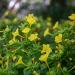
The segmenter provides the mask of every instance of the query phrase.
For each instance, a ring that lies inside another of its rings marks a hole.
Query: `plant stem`
[[[49,70],[49,74],[50,72],[50,68],[47,62],[45,62]]]
[[[69,72],[75,68],[75,66],[73,66],[69,71]]]

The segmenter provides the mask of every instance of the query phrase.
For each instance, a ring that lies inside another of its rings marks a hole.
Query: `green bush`
[[[36,17],[32,14],[29,14],[22,20],[21,21],[16,18],[13,20],[4,19],[0,21],[0,75],[74,75],[75,73],[75,18],[72,17],[74,16],[70,16],[70,20],[58,22],[55,23],[55,25],[52,25],[51,20],[52,19],[48,18],[45,20],[44,20],[40,17]]]

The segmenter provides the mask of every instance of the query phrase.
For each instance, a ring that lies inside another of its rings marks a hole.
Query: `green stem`
[[[50,68],[47,62],[45,62],[49,70],[49,74],[50,72]]]
[[[73,66],[69,71],[69,72],[75,68],[75,66]]]
[[[18,35],[22,38],[26,38],[24,37],[20,35]]]

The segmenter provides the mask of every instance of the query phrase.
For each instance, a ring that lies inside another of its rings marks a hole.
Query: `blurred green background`
[[[35,14],[39,16],[43,16],[45,18],[49,16],[50,16],[54,19],[52,20],[55,21],[63,19],[67,19],[67,16],[70,15],[70,14],[75,12],[75,0],[50,0],[50,4],[48,6],[44,6],[44,8],[36,9],[36,11],[33,10],[28,10],[29,4],[23,4],[23,5],[19,10],[17,14],[21,11],[22,11],[22,9],[28,12],[29,11],[29,12],[33,12]],[[2,17],[5,11],[7,11],[8,7],[7,9],[9,2],[10,1],[12,0],[0,0],[0,19]],[[36,0],[37,1],[33,0],[33,2],[36,1],[34,2],[38,1]],[[36,5],[35,3],[34,7],[34,9]],[[46,1],[44,0],[42,0],[42,1]],[[25,1],[27,0],[22,0]],[[40,0],[38,0],[39,2]],[[24,12],[24,11],[23,10],[23,12]],[[22,13],[21,12],[21,14],[22,14]]]

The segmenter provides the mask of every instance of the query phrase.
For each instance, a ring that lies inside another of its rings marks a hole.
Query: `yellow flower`
[[[47,62],[47,61],[49,54],[47,53],[42,55],[41,56],[39,59],[40,61]]]
[[[28,34],[30,30],[31,29],[27,27],[23,29],[22,32]]]
[[[31,34],[29,38],[27,38],[31,41],[36,41],[34,40],[38,39],[38,34]]]
[[[13,39],[12,38],[9,42],[9,45],[13,45],[14,43],[18,42],[15,38],[14,36]]]
[[[57,21],[53,27],[53,29],[58,29],[59,27],[59,23]]]
[[[48,35],[50,35],[49,28],[47,28],[44,32],[44,37]]]
[[[25,18],[29,24],[30,26],[30,27],[34,24],[35,24],[37,20],[35,16],[33,14],[29,14],[29,15],[25,17]]]
[[[44,52],[48,53],[51,53],[52,51],[52,50],[49,45],[50,44],[43,44],[43,48],[41,52],[42,53],[46,53]]]
[[[75,22],[75,14],[73,14],[68,17],[70,20],[74,20]]]
[[[17,65],[23,64],[24,66],[23,60],[22,62],[22,57],[20,56],[16,64]]]
[[[58,43],[62,42],[62,34],[58,34],[55,38],[55,42]]]
[[[50,44],[45,44],[47,45],[43,44],[43,48],[41,52],[42,54],[39,59],[40,61],[47,62],[48,57],[49,55],[52,51],[52,50],[49,45]],[[45,54],[44,55],[44,53],[45,53]]]
[[[18,27],[15,32],[12,32],[13,37],[15,37],[19,35]]]

